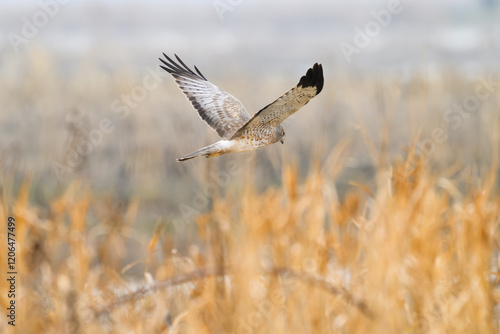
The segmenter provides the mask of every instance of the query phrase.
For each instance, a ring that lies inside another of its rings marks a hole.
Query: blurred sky
[[[59,57],[77,62],[90,56],[100,58],[104,61],[127,60],[141,68],[157,62],[156,58],[162,51],[182,55],[189,64],[194,62],[201,68],[216,66],[219,71],[229,71],[242,66],[257,71],[281,71],[285,68],[295,68],[299,62],[305,66],[316,60],[347,71],[360,72],[387,70],[404,72],[426,67],[448,66],[473,74],[497,68],[500,54],[500,13],[498,0],[483,0],[399,1],[399,12],[391,15],[385,27],[375,21],[374,13],[386,12],[393,1],[327,1],[317,0],[307,1],[291,0],[283,1],[245,0],[102,1],[56,0],[33,1],[5,0],[0,3],[0,49],[3,55],[16,57],[41,48]],[[341,46],[354,45],[357,32],[369,29],[370,23],[375,32],[368,43],[347,57]],[[12,41],[14,35],[21,36],[27,21],[33,23],[36,17],[39,21],[36,34],[17,46],[17,53]],[[44,21],[43,7],[53,8],[53,16]],[[60,8],[54,9],[54,2]]]

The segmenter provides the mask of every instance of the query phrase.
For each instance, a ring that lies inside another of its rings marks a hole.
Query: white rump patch
[[[230,148],[234,146],[234,142],[229,140],[221,140],[217,143],[219,143],[220,148],[225,149]]]

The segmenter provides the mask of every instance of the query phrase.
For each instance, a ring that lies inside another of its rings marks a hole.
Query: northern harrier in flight
[[[252,118],[248,113],[240,101],[228,93],[209,82],[199,70],[194,65],[195,73],[175,54],[178,63],[163,53],[166,59],[159,59],[165,66],[159,65],[174,77],[176,82],[203,120],[216,131],[222,139],[214,144],[204,147],[176,160],[183,161],[200,156],[211,157],[234,152],[240,152],[252,150],[280,141],[284,144],[285,131],[280,124],[321,92],[324,82],[322,65],[317,63],[307,71],[306,75],[302,76],[297,85],[279,98],[259,111]]]

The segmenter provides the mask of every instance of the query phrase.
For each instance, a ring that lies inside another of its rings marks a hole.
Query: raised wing
[[[158,58],[165,66],[159,65],[174,77],[176,82],[203,120],[218,133],[221,138],[228,139],[251,118],[241,102],[231,95],[208,81],[198,69],[194,66],[196,73],[186,66],[180,58],[176,55],[175,56],[180,65],[163,53],[165,59]]]
[[[264,125],[277,126],[294,113],[306,104],[314,97],[320,93],[324,84],[324,80],[322,66],[321,64],[315,63],[313,67],[309,69],[306,74],[302,77],[297,85],[282,96],[256,113],[247,123],[235,132],[231,139],[237,138],[246,130],[251,127],[258,127]]]

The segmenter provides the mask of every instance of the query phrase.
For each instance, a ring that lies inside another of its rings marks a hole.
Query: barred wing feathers
[[[230,94],[211,83],[206,79],[196,66],[194,66],[196,73],[184,64],[184,62],[175,54],[178,63],[173,60],[163,53],[165,59],[159,59],[164,65],[159,66],[173,76],[176,82],[203,120],[216,131],[219,136],[224,139],[228,139],[232,137],[237,130],[247,123],[250,118],[248,113],[240,101]]]
[[[294,113],[310,101],[314,97],[320,93],[324,84],[323,70],[321,64],[316,63],[312,68],[308,69],[307,73],[302,77],[297,85],[282,96],[256,113],[252,118],[233,135],[231,139],[237,138],[246,130],[252,127],[269,126],[277,126]]]

